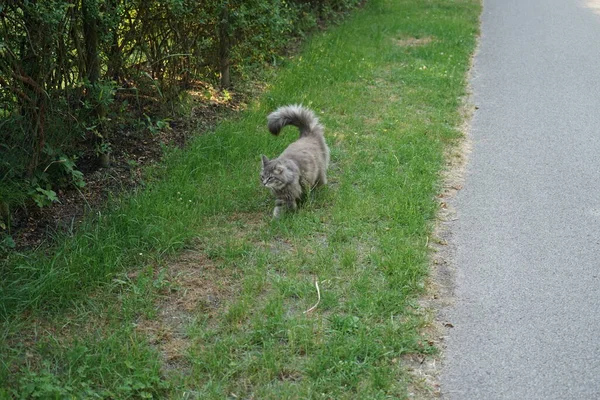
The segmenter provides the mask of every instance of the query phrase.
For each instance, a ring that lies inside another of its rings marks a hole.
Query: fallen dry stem
[[[305,313],[303,314],[307,314],[315,310],[319,304],[321,299],[320,290],[318,282],[318,278],[315,278],[315,285],[317,292],[318,298],[317,303],[307,310],[303,312]]]

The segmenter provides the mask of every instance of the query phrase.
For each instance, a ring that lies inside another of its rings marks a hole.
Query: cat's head
[[[282,190],[293,178],[293,172],[280,161],[276,159],[270,160],[262,154],[262,159],[261,182],[266,187],[275,190]]]

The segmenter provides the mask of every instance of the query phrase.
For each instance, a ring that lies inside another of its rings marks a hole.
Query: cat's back
[[[307,137],[302,137],[290,144],[282,154],[281,157],[287,157],[298,161],[315,160],[315,158],[317,162],[326,163],[329,151],[322,137],[316,136],[305,136]]]

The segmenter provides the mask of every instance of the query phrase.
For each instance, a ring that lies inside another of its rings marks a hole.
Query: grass
[[[22,398],[169,398],[352,399],[407,398],[411,378],[402,364],[402,356],[437,352],[421,333],[426,321],[417,301],[428,273],[428,240],[435,218],[445,151],[460,138],[461,106],[478,23],[479,3],[475,0],[373,0],[340,25],[311,39],[276,75],[263,95],[238,117],[222,124],[213,133],[199,136],[187,150],[171,150],[163,166],[150,172],[145,189],[111,202],[110,208],[89,219],[74,237],[59,238],[55,251],[12,255],[1,268],[0,311],[4,321],[0,335],[0,396]],[[332,155],[328,186],[315,192],[299,212],[273,222],[270,217],[274,201],[259,183],[260,154],[276,157],[298,134],[288,127],[280,139],[266,132],[265,116],[279,105],[301,102],[316,111],[325,127]],[[317,302],[316,280],[322,297],[314,312],[303,313]]]

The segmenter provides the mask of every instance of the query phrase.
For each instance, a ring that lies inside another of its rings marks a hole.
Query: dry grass
[[[455,249],[452,244],[450,224],[456,219],[456,211],[452,205],[452,201],[463,187],[468,159],[472,146],[470,135],[470,124],[475,108],[468,98],[464,98],[461,113],[464,121],[460,128],[462,136],[455,145],[448,148],[445,155],[446,165],[442,173],[443,191],[437,196],[440,205],[429,246],[431,250],[430,263],[430,272],[426,285],[425,295],[421,297],[420,304],[427,314],[428,323],[423,332],[441,352],[431,356],[425,356],[417,355],[406,361],[410,372],[414,379],[411,388],[415,399],[431,399],[441,397],[439,377],[443,363],[446,333],[454,326],[446,319],[445,310],[454,304],[455,270],[453,263]]]
[[[393,39],[394,44],[398,46],[405,47],[412,47],[423,46],[427,45],[431,43],[435,40],[433,36],[428,36],[424,37],[419,37],[421,38],[413,37],[408,37],[396,39]]]
[[[210,320],[226,313],[228,305],[233,301],[239,286],[230,269],[219,268],[202,251],[194,250],[187,250],[179,258],[168,265],[166,278],[171,284],[167,290],[154,302],[157,312],[155,318],[150,319],[143,317],[137,322],[137,330],[148,337],[148,341],[158,349],[163,361],[163,367],[168,370],[185,368],[185,356],[190,345],[190,341],[187,331],[189,325],[199,316]]]

